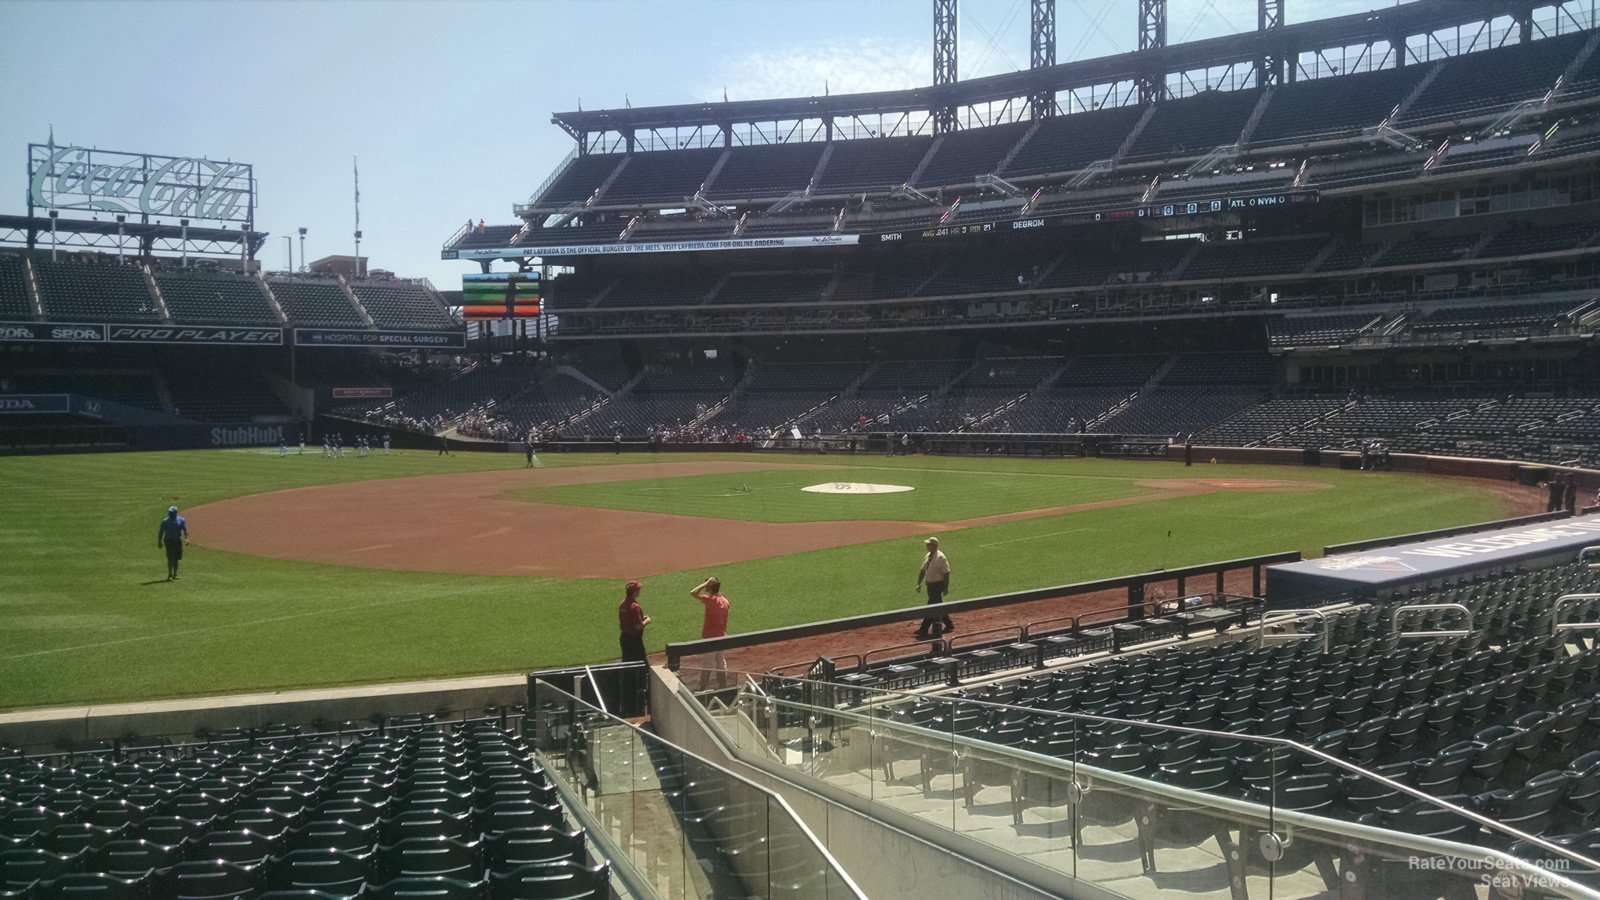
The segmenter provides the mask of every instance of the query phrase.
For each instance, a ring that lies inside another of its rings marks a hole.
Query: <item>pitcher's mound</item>
[[[804,492],[831,494],[884,494],[906,492],[914,490],[911,486],[884,484],[845,482],[834,482],[814,485],[802,488]]]

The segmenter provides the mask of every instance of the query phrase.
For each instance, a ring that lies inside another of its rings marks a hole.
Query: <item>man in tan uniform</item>
[[[927,605],[941,603],[949,588],[950,568],[947,558],[939,548],[939,541],[935,536],[925,540],[927,553],[918,574],[916,590],[920,591],[925,583],[927,588]],[[924,618],[915,636],[919,639],[932,639],[955,629],[949,615],[940,617]]]

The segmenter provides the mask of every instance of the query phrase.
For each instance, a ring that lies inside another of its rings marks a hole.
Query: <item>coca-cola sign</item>
[[[29,148],[29,200],[35,207],[88,210],[129,215],[231,221],[250,221],[253,204],[253,170],[249,164],[213,161],[200,158],[134,154],[69,146],[31,144]]]

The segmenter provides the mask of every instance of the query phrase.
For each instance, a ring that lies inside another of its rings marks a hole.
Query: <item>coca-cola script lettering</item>
[[[52,148],[36,160],[30,183],[31,200],[35,206],[89,209],[114,213],[127,213],[169,217],[240,221],[250,217],[250,166],[240,163],[221,163],[203,159],[145,156],[88,150],[81,147]]]

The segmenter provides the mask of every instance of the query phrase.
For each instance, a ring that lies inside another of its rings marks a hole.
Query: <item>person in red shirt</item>
[[[619,608],[620,645],[623,662],[647,662],[647,653],[644,642],[644,630],[651,620],[643,611],[638,602],[638,597],[642,590],[642,584],[636,581],[628,581],[625,590],[625,597]]]
[[[701,639],[726,637],[730,603],[721,593],[721,582],[713,575],[692,589],[689,593],[703,604],[704,612]],[[716,671],[719,690],[724,685],[727,666],[724,651],[718,650],[710,654],[700,677],[700,690],[706,690],[711,672]]]

